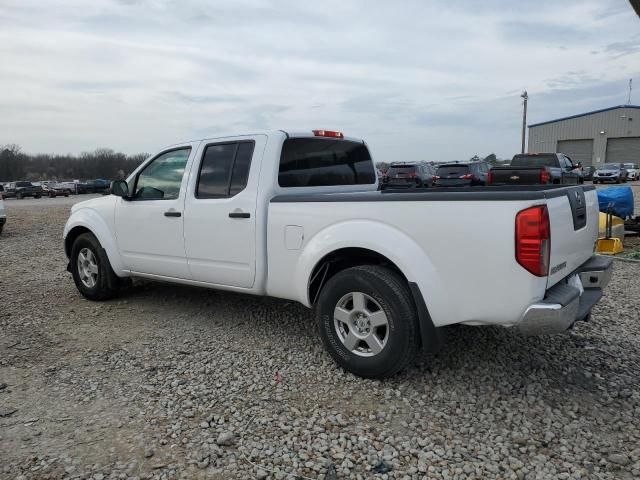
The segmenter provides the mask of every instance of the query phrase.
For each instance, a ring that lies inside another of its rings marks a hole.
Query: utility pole
[[[521,98],[523,98],[523,109],[522,132],[522,144],[521,153],[525,154],[525,149],[526,127],[526,123],[527,107],[528,95],[526,90],[521,94]]]
[[[629,79],[629,87],[628,100],[627,105],[631,105],[632,86],[632,79]]]

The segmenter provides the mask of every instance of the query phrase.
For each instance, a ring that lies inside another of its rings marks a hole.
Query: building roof
[[[620,105],[597,110],[595,110],[584,113],[574,115],[555,119],[534,124],[528,125],[529,128],[536,127],[542,125],[553,123],[566,120],[577,118],[594,114],[623,108],[640,109],[640,105]]]

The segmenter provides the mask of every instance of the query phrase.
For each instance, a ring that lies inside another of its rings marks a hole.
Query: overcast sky
[[[529,123],[625,103],[629,77],[636,78],[635,104],[640,104],[640,22],[626,0],[539,0],[533,1],[489,0],[308,1],[292,0],[66,0],[0,0],[0,144],[19,143],[26,152],[76,153],[106,146],[129,153],[154,151],[167,144],[229,132],[246,133],[260,129],[340,129],[348,135],[366,138],[377,161],[464,159],[493,152],[506,159],[520,148],[521,89],[529,90]]]

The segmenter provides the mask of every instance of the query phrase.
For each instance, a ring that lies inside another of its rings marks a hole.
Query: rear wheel
[[[92,233],[86,233],[79,236],[75,241],[72,248],[70,259],[71,270],[76,287],[83,296],[91,300],[98,301],[110,299],[118,294],[119,279],[112,270],[106,252]]]
[[[366,265],[349,268],[338,273],[329,280],[320,293],[316,310],[317,321],[324,346],[339,365],[358,376],[369,378],[384,378],[392,376],[407,366],[415,358],[419,345],[417,314],[406,282],[396,273],[384,267]]]
[[[23,194],[21,192],[17,192],[19,193],[16,193],[16,198],[21,200],[22,198],[23,200]]]

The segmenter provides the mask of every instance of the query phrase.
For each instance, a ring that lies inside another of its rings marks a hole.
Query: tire
[[[316,308],[316,318],[322,342],[329,353],[342,368],[360,377],[381,379],[395,375],[413,361],[419,348],[419,342],[417,313],[407,284],[398,274],[384,267],[367,265],[345,269],[329,279],[320,294]],[[370,322],[381,322],[385,320],[387,324],[372,328]],[[346,322],[339,321],[335,314],[339,307],[342,312],[341,316]],[[363,314],[357,315],[360,310]],[[373,352],[380,348],[378,353]]]
[[[94,235],[90,233],[86,233],[81,235],[75,240],[71,251],[70,262],[71,272],[77,288],[82,295],[89,300],[100,301],[111,299],[117,295],[119,288],[119,279],[113,271],[109,262],[106,252],[102,247]],[[81,272],[78,258],[82,254],[87,267]],[[87,272],[95,269],[89,280]]]
[[[41,195],[35,195],[34,198],[36,199],[40,199],[41,197]]]
[[[16,199],[20,199],[19,200],[23,199],[23,194],[21,192],[17,192],[19,193],[16,193]]]
[[[621,182],[620,178],[618,177],[615,181],[616,184],[620,184]]]
[[[52,192],[49,192],[48,196],[50,197],[48,198],[55,198],[56,196],[56,194]]]
[[[4,227],[4,224],[0,224],[0,233],[1,235]]]

